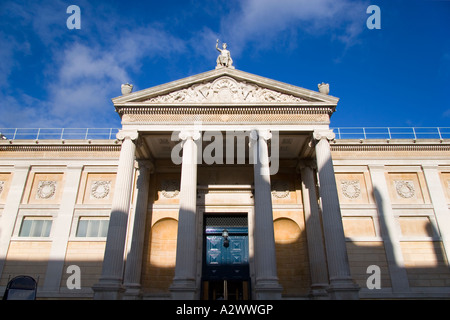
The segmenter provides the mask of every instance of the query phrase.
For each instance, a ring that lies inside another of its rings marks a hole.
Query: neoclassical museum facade
[[[338,139],[329,124],[339,99],[329,95],[325,83],[317,92],[236,70],[224,57],[213,70],[136,92],[127,92],[111,101],[123,124],[114,139],[0,139],[0,294],[4,291],[9,280],[18,275],[29,275],[38,280],[37,299],[341,299],[450,298],[450,271],[448,261],[450,250],[450,141],[445,139]]]

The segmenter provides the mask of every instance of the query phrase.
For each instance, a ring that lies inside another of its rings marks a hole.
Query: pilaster
[[[439,176],[438,165],[422,165],[423,170],[426,181],[433,206],[437,222],[439,227],[440,237],[441,237],[445,253],[448,261],[450,258],[450,214],[441,181]]]
[[[385,176],[385,169],[383,165],[369,165],[369,170],[372,183],[374,196],[376,203],[379,217],[381,234],[382,236],[388,264],[392,288],[393,293],[404,293],[410,291],[408,279],[405,267],[396,224]]]
[[[0,221],[1,230],[0,237],[0,275],[2,274],[8,251],[11,238],[19,209],[20,202],[21,202],[27,179],[30,169],[30,165],[15,165],[14,168],[13,175],[6,202]]]
[[[63,272],[67,247],[76,200],[80,180],[83,167],[83,165],[69,165],[66,170],[66,175],[61,204],[52,229],[52,238],[53,238],[51,250],[43,288],[44,291],[59,291],[62,276]]]

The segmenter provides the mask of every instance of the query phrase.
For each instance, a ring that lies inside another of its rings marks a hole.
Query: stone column
[[[178,229],[176,258],[175,275],[170,289],[173,299],[178,300],[191,300],[196,299],[197,293],[197,285],[196,281],[197,267],[197,261],[196,257],[197,247],[196,221],[197,191],[197,145],[195,141],[201,137],[199,131],[181,131],[179,137],[183,142],[182,146],[183,150],[180,189],[180,204],[178,222]]]
[[[317,141],[315,147],[317,164],[320,186],[319,190],[322,202],[322,209],[323,227],[327,258],[330,282],[330,286],[328,290],[331,299],[357,299],[359,288],[353,281],[351,276],[343,227],[340,206],[336,184],[334,170],[331,156],[331,152],[328,140],[334,139],[334,133],[330,130],[325,131],[314,131],[314,137]]]
[[[126,239],[128,219],[132,190],[135,153],[136,147],[133,141],[138,138],[138,131],[120,131],[117,135],[118,140],[123,140],[120,154],[113,201],[112,204],[105,251],[102,269],[102,274],[100,278],[99,283],[93,286],[94,294],[94,299],[105,299],[110,300],[117,299],[121,299],[124,289],[122,285],[124,258],[124,251]]]
[[[154,170],[153,164],[149,161],[137,161],[137,166],[139,171],[136,186],[136,193],[135,207],[133,212],[133,216],[129,223],[133,225],[131,232],[132,233],[131,244],[126,260],[124,280],[124,286],[126,290],[123,298],[132,300],[140,297],[142,260],[145,232],[148,203],[149,186],[150,180],[150,175]]]
[[[327,299],[328,297],[327,289],[329,285],[328,280],[327,263],[325,253],[325,249],[323,245],[323,237],[321,221],[319,213],[318,199],[316,192],[316,185],[314,175],[314,169],[307,164],[300,164],[299,169],[300,169],[301,177],[303,204],[303,208],[306,224],[306,231],[310,266],[311,282],[311,295],[313,299]]]
[[[410,291],[407,273],[405,267],[394,215],[386,181],[385,173],[385,169],[383,165],[369,165],[369,170],[373,188],[373,192],[377,207],[381,233],[388,263],[392,289],[393,293],[404,293]]]
[[[253,152],[254,170],[255,206],[254,215],[254,240],[256,285],[255,285],[256,299],[263,300],[281,299],[281,294],[282,288],[279,283],[277,273],[273,218],[271,194],[271,188],[268,149],[267,140],[271,139],[271,133],[267,130],[254,131],[250,133],[251,145],[251,151]]]
[[[447,259],[450,259],[450,213],[448,208],[447,201],[445,195],[439,175],[438,166],[436,165],[422,165],[423,170],[426,181],[433,206],[444,249]]]

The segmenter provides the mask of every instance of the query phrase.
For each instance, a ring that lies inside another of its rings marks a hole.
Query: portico
[[[153,239],[150,220],[165,210],[167,217],[177,222],[175,264],[168,297],[175,299],[198,299],[204,296],[205,285],[202,279],[202,269],[205,262],[204,241],[204,217],[213,215],[229,216],[237,215],[246,217],[248,232],[248,265],[250,274],[249,297],[256,299],[281,299],[284,290],[279,278],[277,251],[286,249],[277,247],[274,220],[285,223],[289,215],[306,222],[311,277],[307,281],[312,296],[337,298],[358,298],[358,290],[351,278],[331,157],[329,140],[333,138],[328,122],[339,100],[329,95],[289,85],[230,68],[222,67],[205,73],[129,94],[113,99],[116,110],[122,118],[122,128],[117,137],[122,143],[117,176],[117,188],[113,201],[102,274],[98,283],[94,287],[95,299],[142,298],[142,276],[146,273],[142,256],[155,254],[156,250],[145,253],[147,239]],[[286,183],[279,175],[296,176],[292,183],[303,185],[303,200],[290,204],[284,197]],[[152,195],[149,191],[150,180],[162,187]],[[319,195],[315,191],[315,184],[319,185]],[[328,270],[322,263],[327,260]]]

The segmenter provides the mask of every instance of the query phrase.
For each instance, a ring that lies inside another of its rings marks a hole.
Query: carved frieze
[[[103,199],[107,198],[110,193],[111,187],[111,181],[100,180],[98,181],[93,181],[91,185],[91,189],[90,196],[91,199]]]
[[[218,102],[223,103],[298,103],[307,102],[307,100],[292,95],[286,94],[258,86],[258,85],[245,82],[239,82],[232,78],[227,76],[223,76],[211,82],[196,84],[184,89],[178,90],[173,92],[148,99],[144,102],[157,103],[214,103]]]
[[[415,191],[414,182],[409,180],[396,180],[394,181],[395,189],[396,191],[399,196],[406,199],[411,198],[415,196]]]
[[[216,108],[202,109],[194,107],[190,108],[161,108],[157,109],[153,108],[144,108],[128,109],[124,108],[120,111],[124,113],[121,120],[125,123],[157,123],[161,124],[182,123],[190,123],[196,121],[200,121],[204,123],[272,123],[289,124],[322,123],[329,123],[329,114],[333,111],[329,108],[306,108],[302,109],[298,108],[281,108],[278,111],[268,107],[248,108],[234,108],[222,107]]]
[[[360,181],[358,180],[345,180],[341,181],[341,186],[342,194],[347,198],[351,199],[355,199],[359,198],[361,194],[361,190]]]
[[[39,181],[38,184],[36,195],[36,199],[50,199],[54,198],[56,191],[57,185],[57,181]]]

